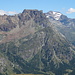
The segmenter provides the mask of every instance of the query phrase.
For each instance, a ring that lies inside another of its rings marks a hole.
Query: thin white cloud
[[[0,10],[0,15],[8,14],[7,13],[7,12],[3,10]]]
[[[19,14],[16,12],[10,11],[6,13],[10,14],[8,15]]]
[[[67,10],[69,11],[65,12],[68,14],[75,13],[75,9],[73,8],[71,8]]]
[[[5,15],[3,14],[10,15],[19,14],[16,12],[12,11],[8,11],[0,10],[0,15]]]

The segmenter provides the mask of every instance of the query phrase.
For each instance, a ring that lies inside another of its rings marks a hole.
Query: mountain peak
[[[31,13],[40,12],[44,13],[43,12],[42,10],[32,9],[34,10],[28,9],[24,9],[22,13]]]
[[[34,9],[35,10],[28,9],[24,9],[21,15],[22,16],[25,18],[25,16],[28,16],[32,18],[36,17],[40,17],[43,16],[43,11],[42,10],[38,10]]]
[[[47,18],[52,17],[54,18],[52,19],[59,20],[59,18],[60,18],[62,14],[59,12],[54,11],[50,11],[46,14],[47,16]]]

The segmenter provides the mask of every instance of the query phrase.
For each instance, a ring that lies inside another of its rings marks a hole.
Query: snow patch
[[[51,11],[47,13],[46,16],[48,19],[51,15],[55,20],[59,20],[59,18],[60,18],[62,14],[59,12],[58,12]]]
[[[47,18],[49,18],[48,14],[46,17]]]
[[[53,12],[53,14],[56,14],[56,12]]]
[[[59,19],[62,14],[57,12],[53,12],[54,18],[54,19],[59,20]]]

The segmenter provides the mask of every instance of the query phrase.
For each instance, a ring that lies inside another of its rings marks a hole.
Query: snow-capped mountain
[[[48,20],[53,24],[54,28],[55,28],[64,35],[65,35],[68,40],[74,45],[75,45],[75,19],[68,18],[67,16],[60,13],[61,12],[50,11],[46,13],[46,17],[50,19]]]
[[[46,14],[47,18],[50,18],[51,17],[56,20],[59,20],[62,14],[60,12],[50,11],[47,13]]]

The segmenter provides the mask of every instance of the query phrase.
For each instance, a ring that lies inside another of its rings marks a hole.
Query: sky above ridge
[[[6,14],[10,15],[11,14],[15,14],[20,13],[25,9],[34,9],[43,10],[43,12],[53,11],[57,11],[60,12],[65,15],[69,17],[70,18],[75,18],[75,0],[0,0],[0,15]]]

